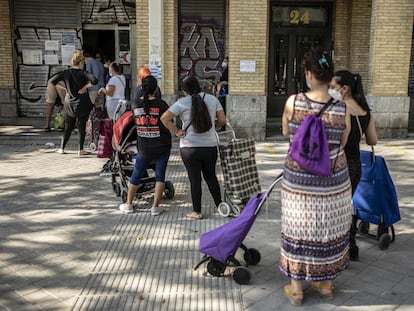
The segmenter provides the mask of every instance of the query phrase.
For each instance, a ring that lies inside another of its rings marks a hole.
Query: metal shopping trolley
[[[231,126],[227,121],[226,130],[217,132],[218,143],[221,167],[223,172],[224,184],[224,201],[218,205],[218,210],[221,216],[227,217],[231,215],[238,216],[245,205],[252,195],[259,193],[261,190],[255,157],[256,153],[255,142],[254,138],[249,138],[237,139]]]

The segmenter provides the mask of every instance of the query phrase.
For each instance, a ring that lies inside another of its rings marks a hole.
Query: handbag
[[[333,103],[332,98],[318,113],[307,116],[297,130],[292,140],[289,152],[290,157],[298,163],[301,168],[313,174],[321,176],[331,176],[332,172],[329,147],[325,127],[321,118],[321,116]]]

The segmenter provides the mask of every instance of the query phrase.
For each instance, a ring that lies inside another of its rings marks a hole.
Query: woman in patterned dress
[[[291,283],[284,288],[285,294],[293,305],[301,305],[303,298],[302,280],[310,281],[312,287],[325,299],[333,299],[333,290],[332,281],[349,265],[349,233],[351,218],[351,187],[346,158],[343,147],[346,143],[350,127],[350,119],[344,102],[337,101],[323,113],[322,119],[325,126],[329,145],[332,176],[319,176],[303,170],[288,154],[285,163],[281,199],[282,207],[281,246],[280,271],[290,278]],[[287,100],[282,118],[282,127],[283,135],[289,136],[291,140],[299,126],[306,117],[319,111],[332,99],[328,92],[330,82],[333,76],[333,64],[327,52],[320,48],[316,48],[306,53],[303,62],[306,81],[309,91],[290,96]]]

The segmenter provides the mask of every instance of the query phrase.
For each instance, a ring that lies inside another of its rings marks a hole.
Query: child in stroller
[[[128,190],[128,186],[134,167],[137,154],[137,133],[134,118],[132,111],[126,111],[115,123],[113,129],[113,137],[112,141],[113,149],[113,154],[111,159],[105,164],[104,169],[111,171],[111,177],[112,189],[117,196],[120,196],[123,203],[127,203]],[[141,199],[144,194],[152,192],[155,187],[156,181],[154,176],[148,172],[153,173],[154,169],[154,162],[147,169],[147,173],[141,178],[139,186],[135,196],[136,199]],[[175,192],[174,187],[171,181],[165,181],[165,185],[164,194],[167,199],[173,199]]]

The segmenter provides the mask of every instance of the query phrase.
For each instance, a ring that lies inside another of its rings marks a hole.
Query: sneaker
[[[79,150],[78,152],[78,156],[80,157],[85,155],[89,155],[89,152],[86,151],[82,149],[83,150]]]
[[[134,210],[132,204],[123,203],[119,206],[119,210],[123,212],[124,213],[129,214],[134,212]]]
[[[187,219],[188,218],[193,219],[202,219],[203,217],[204,216],[200,213],[193,211],[186,214]]]
[[[65,154],[65,153],[64,149],[60,148],[56,151],[56,153],[61,154]]]
[[[151,207],[151,215],[153,216],[157,216],[163,212],[163,208],[161,207]]]

